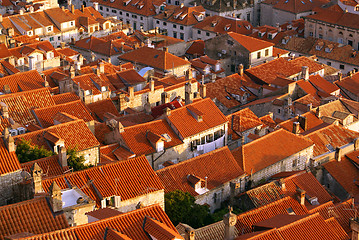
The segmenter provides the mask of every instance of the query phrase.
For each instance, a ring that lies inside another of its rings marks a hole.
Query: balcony
[[[197,150],[197,153],[194,154],[197,156],[206,153],[207,153],[214,150],[224,146],[225,140],[225,135],[222,135],[222,136],[216,139],[211,141],[210,139],[206,138],[206,141],[202,144],[196,145],[193,149],[193,150]]]

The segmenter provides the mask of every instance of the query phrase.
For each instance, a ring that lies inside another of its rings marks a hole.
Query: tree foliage
[[[70,169],[71,169],[72,167],[73,171],[78,171],[86,169],[92,166],[90,165],[84,165],[85,159],[83,155],[79,156],[75,153],[77,152],[76,148],[70,148],[68,149],[67,150],[67,162]]]
[[[16,152],[15,152],[21,164],[22,163],[23,163],[31,161],[50,156],[54,154],[52,151],[47,150],[42,146],[40,147],[36,145],[31,144],[31,140],[20,139],[22,140],[17,144],[16,148]]]
[[[176,225],[181,222],[189,225],[195,228],[201,227],[206,225],[212,222],[211,217],[209,213],[209,206],[200,205],[195,203],[195,199],[190,193],[179,190],[176,190],[165,194],[165,209],[167,214],[175,226]]]

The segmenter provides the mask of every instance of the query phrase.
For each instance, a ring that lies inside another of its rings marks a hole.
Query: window
[[[183,40],[184,40],[184,33],[180,33],[180,39]]]
[[[168,4],[171,4],[171,0],[168,0]]]
[[[157,19],[156,24],[160,24],[159,19],[158,21]]]
[[[206,142],[208,142],[206,143],[213,142],[213,134],[210,134],[206,136]]]
[[[62,37],[58,36],[58,40],[61,40],[61,38]]]
[[[257,52],[257,59],[260,59],[261,57],[261,52],[259,52],[261,51]]]
[[[177,28],[177,25],[173,24],[173,28]]]
[[[278,114],[282,113],[281,112],[281,109],[277,109]]]
[[[321,34],[318,35],[319,39],[323,39],[323,35]]]
[[[352,40],[348,40],[348,45],[353,46],[353,41]]]
[[[297,165],[297,159],[294,159],[292,163],[292,167],[295,168]]]
[[[268,56],[269,54],[269,49],[266,49],[265,52],[265,56]]]
[[[164,24],[162,25],[167,26],[167,23],[165,22],[162,23]]]
[[[47,31],[52,31],[52,27],[51,26],[47,28]]]
[[[176,38],[177,38],[177,32],[173,32],[173,37]]]
[[[126,13],[126,16],[129,17],[129,13]]]
[[[208,32],[206,32],[206,36],[210,36],[210,33]]]
[[[331,62],[329,60],[327,63],[328,66],[331,66]]]
[[[175,5],[179,5],[179,1],[175,1]]]
[[[342,64],[340,64],[340,69],[343,70],[345,69],[345,66]]]
[[[109,8],[106,8],[106,11],[109,12]]]
[[[355,9],[355,11],[359,11],[359,6],[356,6]]]
[[[143,20],[143,17],[141,15],[140,20]]]
[[[247,21],[250,21],[250,13],[247,13]]]
[[[116,15],[117,11],[113,9],[112,12],[113,13],[115,13]]]
[[[49,40],[50,41],[54,41],[54,37],[50,37]]]
[[[103,10],[103,7],[101,6],[98,8],[101,10]]]
[[[199,30],[196,32],[199,34],[201,34],[201,31]]]
[[[235,65],[231,65],[231,72],[236,72],[235,67]]]
[[[310,31],[309,36],[313,36],[313,32],[311,32]]]
[[[180,30],[183,30],[185,28],[182,26],[180,26]]]
[[[122,11],[119,11],[119,14],[122,15]]]

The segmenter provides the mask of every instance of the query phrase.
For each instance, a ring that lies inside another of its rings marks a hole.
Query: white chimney
[[[98,10],[98,2],[93,2],[93,7],[97,12]]]
[[[29,66],[29,70],[34,70],[35,68],[35,61],[36,63],[35,57],[31,56],[28,57]]]

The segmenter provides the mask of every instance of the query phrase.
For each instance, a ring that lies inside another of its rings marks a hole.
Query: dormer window
[[[188,106],[187,109],[192,116],[198,121],[196,122],[202,122],[203,120],[203,113],[199,110],[195,108],[192,106]]]
[[[321,50],[323,47],[324,43],[323,42],[319,42],[316,46],[316,50]]]
[[[156,151],[159,152],[163,151],[164,149],[164,141],[158,141],[156,144]]]
[[[86,97],[88,95],[91,95],[91,90],[86,90],[85,93]]]
[[[181,20],[182,20],[188,15],[186,14],[185,14],[181,16],[180,19]]]
[[[226,31],[228,31],[230,29],[231,25],[229,24],[225,26],[224,29]]]
[[[266,32],[258,32],[258,36],[261,37],[263,37],[265,33]]]
[[[215,27],[217,25],[217,21],[213,21],[211,25],[213,26],[211,27]]]
[[[209,191],[209,189],[207,187],[207,177],[205,177],[205,179],[199,177],[193,174],[188,174],[187,176],[187,180],[190,184],[195,190],[198,194],[203,194]]]
[[[108,90],[107,86],[102,86],[101,89],[102,92],[106,92]]]
[[[273,39],[273,37],[271,33],[268,33],[268,39],[271,40]]]

